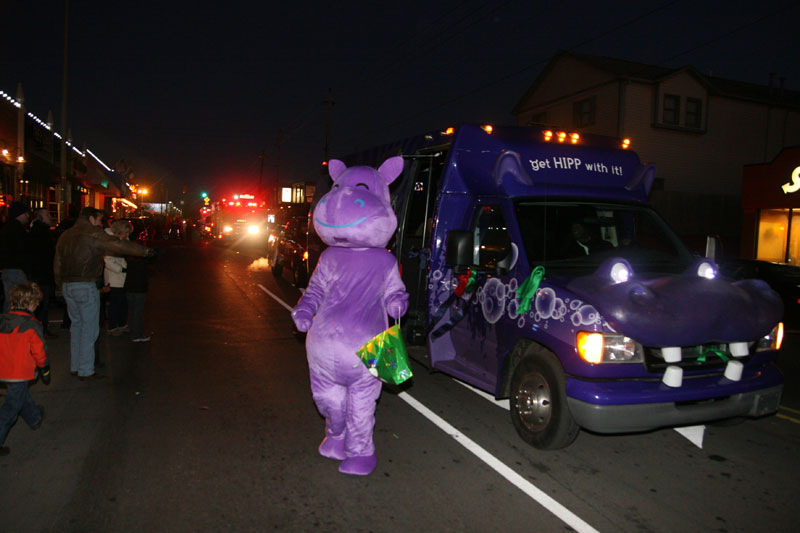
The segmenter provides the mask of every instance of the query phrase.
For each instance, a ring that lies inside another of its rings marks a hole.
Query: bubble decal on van
[[[589,325],[599,322],[600,316],[596,309],[590,305],[582,305],[578,310],[571,315],[571,320],[574,326]]]
[[[485,284],[479,298],[482,298],[481,303],[484,317],[488,323],[493,324],[497,322],[502,316],[505,310],[506,305],[506,293],[504,284],[498,278],[491,278]]]
[[[556,302],[557,298],[554,290],[550,288],[540,288],[535,297],[535,308],[538,316],[542,319],[550,319],[556,307]]]

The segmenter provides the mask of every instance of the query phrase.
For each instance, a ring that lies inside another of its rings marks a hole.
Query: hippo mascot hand
[[[371,374],[356,353],[364,344],[388,327],[387,314],[397,319],[407,311],[408,299],[394,256],[384,248],[396,230],[397,221],[390,204],[389,184],[402,174],[403,157],[391,157],[376,170],[365,165],[348,168],[339,160],[330,160],[329,171],[334,183],[330,192],[321,198],[313,214],[313,222],[316,232],[329,247],[322,253],[304,294],[292,312],[292,317],[299,331],[308,331],[306,346],[313,400],[326,422],[325,437],[318,449],[322,456],[342,461],[338,471],[348,474],[369,475],[378,464],[373,441],[374,414],[382,383]]]

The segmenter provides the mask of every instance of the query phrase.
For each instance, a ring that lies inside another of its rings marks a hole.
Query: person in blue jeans
[[[118,237],[106,234],[102,226],[104,212],[92,207],[84,207],[73,227],[64,232],[57,242],[54,269],[56,285],[60,287],[66,303],[71,323],[70,329],[71,373],[82,380],[99,379],[105,377],[95,372],[95,342],[99,334],[100,298],[96,282],[102,274],[105,255],[149,256],[154,254],[153,250],[128,240],[120,240]]]

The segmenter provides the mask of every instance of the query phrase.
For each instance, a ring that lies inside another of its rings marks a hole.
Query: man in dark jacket
[[[71,373],[83,379],[98,379],[103,377],[95,372],[95,354],[94,345],[99,333],[100,298],[96,283],[102,273],[104,255],[119,255],[148,256],[154,254],[153,250],[130,241],[120,239],[103,231],[102,225],[103,211],[90,207],[84,207],[74,226],[63,233],[57,242],[54,264],[55,281],[66,301],[71,321],[70,333],[71,337]]]
[[[9,291],[13,286],[25,283],[29,280],[26,273],[30,265],[27,242],[27,227],[29,220],[29,210],[23,203],[14,201],[8,207],[8,222],[0,228],[0,270],[2,270],[2,281],[4,289],[3,313],[8,312],[9,306]]]

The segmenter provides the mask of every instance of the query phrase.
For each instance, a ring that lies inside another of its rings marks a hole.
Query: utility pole
[[[16,161],[14,182],[11,190],[14,201],[20,201],[25,194],[27,188],[23,186],[22,182],[24,177],[25,151],[25,122],[26,110],[24,102],[24,95],[20,81],[17,88],[16,100],[21,104],[17,111],[17,140]]]
[[[324,162],[327,162],[329,158],[330,129],[331,127],[331,113],[334,102],[332,99],[332,90],[330,87],[328,90],[328,99],[322,103],[327,103],[327,110],[326,131],[324,153]],[[325,174],[326,173],[325,169],[322,169],[322,173]]]
[[[282,129],[279,129],[276,146],[277,147],[276,166],[276,171],[274,183],[275,183],[274,196],[274,207],[277,208],[279,206],[280,182],[281,149],[283,140]]]
[[[59,206],[60,208],[59,221],[69,216],[68,204],[70,203],[70,198],[69,189],[67,183],[67,148],[66,144],[67,126],[68,68],[68,40],[69,0],[65,0],[64,29],[64,46],[62,82],[61,135],[60,162],[60,175],[61,173]]]
[[[264,152],[263,148],[259,155],[260,162],[260,166],[258,186],[257,193],[259,202],[264,200],[263,195],[262,185],[263,171],[265,155],[265,150]]]

